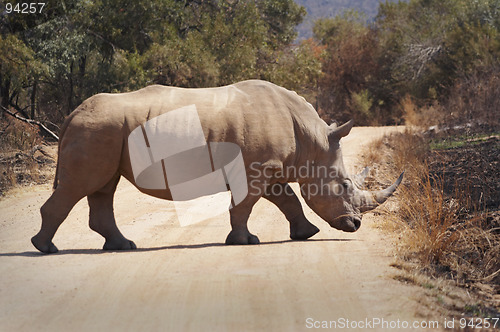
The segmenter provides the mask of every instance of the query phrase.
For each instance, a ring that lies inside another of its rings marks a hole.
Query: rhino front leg
[[[275,183],[268,188],[267,193],[263,197],[275,204],[283,213],[289,222],[290,224],[290,238],[294,240],[305,240],[319,232],[319,229],[308,221],[304,214],[300,201],[290,186],[286,183]]]
[[[120,178],[120,174],[116,174],[110,182],[104,187],[98,191],[92,194],[87,196],[90,212],[89,225],[91,229],[102,235],[105,239],[104,250],[125,250],[136,249],[135,243],[125,238],[119,230],[116,224],[113,208],[113,201],[115,190]]]
[[[260,243],[258,237],[250,233],[247,226],[248,219],[252,210],[253,206],[257,201],[261,197],[257,197],[249,195],[242,202],[234,207],[230,211],[230,219],[232,230],[228,235],[226,239],[225,243],[229,245],[235,245],[258,244]]]

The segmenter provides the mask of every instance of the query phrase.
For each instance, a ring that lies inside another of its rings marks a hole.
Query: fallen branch
[[[19,116],[19,115],[12,112],[3,106],[0,106],[4,112],[12,116],[17,119],[25,122],[30,124],[34,124],[38,126],[44,131],[52,137],[58,141],[60,139],[59,138],[55,133],[48,129],[45,125],[40,122],[35,120],[29,119]]]
[[[489,282],[493,280],[496,276],[500,274],[500,269],[497,270],[497,271],[493,273],[486,277],[482,278],[482,281],[486,281]]]

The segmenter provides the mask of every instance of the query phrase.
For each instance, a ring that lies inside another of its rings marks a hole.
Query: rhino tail
[[[75,113],[76,112],[72,112],[69,116],[64,122],[61,128],[59,135],[58,146],[57,159],[55,175],[53,185],[53,189],[54,191],[57,187],[58,183],[58,177],[59,167],[60,157],[61,145],[64,135],[65,132]]]

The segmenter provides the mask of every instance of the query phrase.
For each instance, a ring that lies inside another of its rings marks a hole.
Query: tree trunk
[[[5,84],[2,84],[1,83],[3,83],[3,78],[1,73],[0,73],[0,95],[1,101],[0,105],[3,107],[7,108],[9,106],[10,80],[8,77],[5,81]],[[1,112],[0,117],[1,118],[3,118],[3,112]]]
[[[36,102],[37,84],[37,80],[35,80],[33,86],[31,96],[31,119],[35,119],[36,113]]]
[[[68,106],[67,115],[68,115],[72,112],[73,108],[73,71],[74,63],[72,60],[70,65],[69,84],[68,102]]]

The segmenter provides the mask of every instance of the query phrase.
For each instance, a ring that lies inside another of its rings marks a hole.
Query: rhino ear
[[[340,126],[338,128],[336,124],[334,124],[330,125],[328,135],[329,139],[333,139],[340,140],[340,138],[347,136],[352,128],[354,123],[354,122],[351,118],[351,120],[344,124]]]

